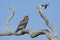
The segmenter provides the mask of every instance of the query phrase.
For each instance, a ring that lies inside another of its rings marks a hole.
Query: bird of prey
[[[42,7],[45,7],[45,10],[49,4],[50,3],[46,4],[41,4]]]
[[[21,30],[25,29],[28,22],[29,18],[28,16],[24,16],[24,19],[22,20],[18,26],[17,30],[14,32],[19,32],[17,31]]]

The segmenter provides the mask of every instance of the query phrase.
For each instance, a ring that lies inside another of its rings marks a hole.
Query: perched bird
[[[25,29],[28,22],[29,18],[28,16],[24,16],[24,19],[22,20],[18,26],[17,30],[14,32],[19,32],[17,31],[21,30]]]
[[[45,10],[49,4],[50,3],[46,4],[41,4],[42,7],[45,7]]]

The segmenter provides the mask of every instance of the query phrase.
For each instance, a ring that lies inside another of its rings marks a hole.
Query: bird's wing
[[[28,21],[26,20],[22,20],[18,26],[19,27],[27,24]]]
[[[25,20],[22,20],[19,24],[17,30],[19,30],[23,28],[25,24],[25,21],[24,23]]]
[[[26,27],[26,26],[28,22],[28,20],[23,19],[19,24],[17,29],[16,32]]]

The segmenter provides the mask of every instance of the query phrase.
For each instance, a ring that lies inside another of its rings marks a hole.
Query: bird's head
[[[29,16],[25,16],[24,19],[28,20],[29,18]]]

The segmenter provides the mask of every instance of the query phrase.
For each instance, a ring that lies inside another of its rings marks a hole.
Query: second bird
[[[19,32],[17,31],[21,30],[25,29],[28,22],[29,18],[28,16],[24,16],[24,19],[20,22],[16,31],[14,32]]]

